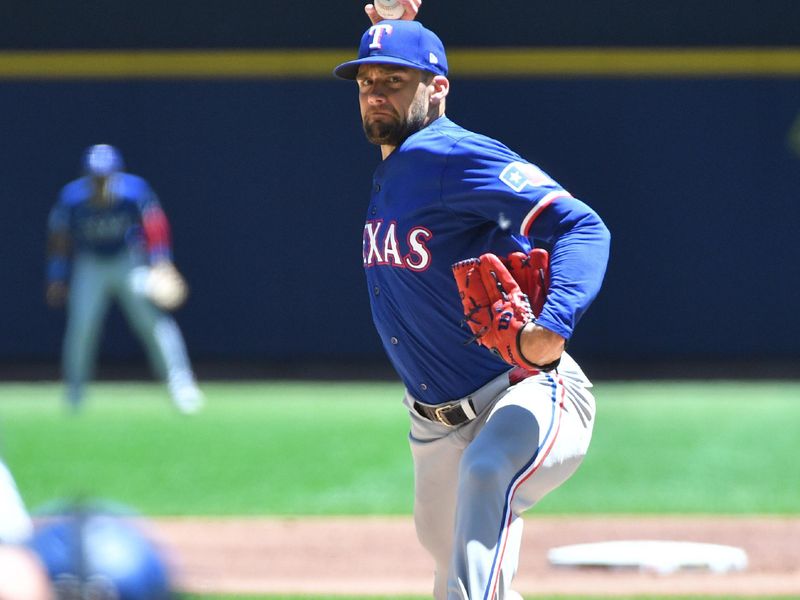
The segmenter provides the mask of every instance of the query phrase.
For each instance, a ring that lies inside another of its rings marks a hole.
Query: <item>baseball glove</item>
[[[476,341],[512,365],[530,370],[549,370],[557,366],[558,361],[547,365],[537,365],[530,362],[522,355],[520,344],[521,333],[525,326],[536,318],[528,296],[512,275],[506,264],[517,273],[537,300],[536,312],[540,312],[547,294],[546,284],[549,278],[547,270],[548,255],[542,250],[527,256],[520,252],[509,255],[505,261],[490,253],[454,264],[452,268],[465,314],[465,322],[473,333],[472,341]]]
[[[155,305],[164,310],[170,311],[175,310],[184,304],[188,296],[188,287],[184,278],[171,262],[164,261],[149,267],[137,267],[132,274],[132,284],[135,291],[151,300]]]
[[[514,252],[500,259],[508,269],[510,274],[519,285],[523,293],[527,295],[532,309],[535,316],[539,316],[546,300],[550,282],[549,255],[546,250],[539,248],[534,248],[527,254],[520,251]]]
[[[175,310],[185,302],[188,295],[188,287],[184,278],[171,262],[163,262],[151,267],[149,277],[149,296],[156,305],[165,310]]]

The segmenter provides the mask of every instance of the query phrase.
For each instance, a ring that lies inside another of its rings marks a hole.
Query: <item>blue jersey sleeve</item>
[[[496,140],[473,134],[456,142],[449,152],[442,178],[443,200],[457,217],[485,230],[493,242],[487,250],[503,255],[512,250],[507,240],[515,240],[524,250],[531,241],[536,245],[547,247],[551,255],[551,284],[546,304],[536,322],[566,338],[570,338],[578,321],[599,292],[609,256],[610,234],[600,218],[589,206],[574,197],[538,167],[528,162]]]
[[[63,200],[63,191],[58,200],[49,213],[47,224],[48,233],[68,233],[70,225],[69,222],[69,209]]]
[[[172,260],[171,238],[169,225],[156,193],[144,178],[127,173],[124,178],[120,177],[117,181],[118,188],[113,191],[118,197],[133,204],[138,214],[138,225],[135,232],[135,239],[132,235],[131,240],[136,239],[137,243],[141,243],[148,254],[150,262],[154,264],[163,260]]]
[[[547,328],[569,339],[577,323],[599,292],[605,273],[609,257],[610,233],[598,215],[584,203],[570,196],[555,198],[530,224],[528,235],[537,242],[541,240],[550,245],[551,282],[547,300],[537,322]]]

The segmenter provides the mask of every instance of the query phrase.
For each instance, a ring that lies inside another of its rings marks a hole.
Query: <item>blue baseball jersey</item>
[[[479,344],[467,343],[472,334],[463,324],[462,306],[451,269],[453,263],[489,252],[502,256],[517,250],[526,252],[534,245],[549,248],[551,259],[551,284],[547,300],[537,323],[569,339],[577,322],[600,290],[609,254],[610,234],[598,215],[538,168],[496,140],[466,130],[443,116],[407,139],[376,168],[364,231],[363,257],[374,323],[390,360],[410,393],[424,403],[438,404],[463,397],[511,367]]]
[[[111,175],[107,180],[107,193],[111,200],[109,204],[100,204],[92,201],[96,193],[92,178],[87,176],[72,181],[62,188],[58,200],[49,215],[48,228],[51,233],[65,233],[70,238],[74,251],[78,253],[88,253],[100,256],[110,256],[125,250],[139,250],[150,255],[152,261],[157,258],[170,258],[171,252],[168,235],[168,227],[157,197],[145,179],[132,174],[119,172]]]

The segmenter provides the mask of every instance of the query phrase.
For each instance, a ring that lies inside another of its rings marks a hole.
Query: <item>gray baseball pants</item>
[[[595,415],[595,403],[590,383],[573,359],[565,354],[557,371],[540,373],[512,385],[506,372],[470,395],[477,418],[454,428],[425,419],[413,409],[414,399],[407,392],[405,399],[411,418],[410,442],[415,472],[415,496],[414,517],[418,539],[435,560],[434,597],[438,600],[488,600],[518,597],[510,588],[517,569],[523,526],[522,513],[564,482],[575,472],[586,454],[591,438]]]

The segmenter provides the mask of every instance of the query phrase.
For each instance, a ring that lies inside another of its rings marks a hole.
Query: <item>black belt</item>
[[[457,403],[438,406],[428,406],[415,401],[413,406],[417,413],[431,421],[436,422],[449,427],[455,427],[474,419],[477,417],[471,397]]]
[[[415,401],[413,405],[416,412],[428,420],[450,427],[455,427],[475,419],[477,415],[471,396],[463,400],[435,406],[425,405]],[[509,385],[513,386],[523,380],[538,374],[539,370],[529,370],[518,367],[508,371]]]

